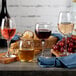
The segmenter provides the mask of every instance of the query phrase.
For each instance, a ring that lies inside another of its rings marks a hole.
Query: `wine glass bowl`
[[[61,33],[62,34],[64,35],[65,39],[65,45],[64,49],[65,49],[63,53],[64,54],[68,55],[67,48],[67,36],[71,34],[73,30],[74,26],[72,15],[73,14],[69,11],[62,11],[59,13],[59,17],[58,21],[59,19],[58,24],[58,29]]]
[[[8,18],[6,17],[2,19],[1,32],[2,36],[7,40],[7,44],[8,50],[5,56],[6,57],[11,57],[9,50],[9,45],[11,40],[14,36],[16,32],[16,25],[13,18]]]
[[[58,24],[58,28],[60,32],[64,35],[68,35],[68,34],[72,33],[72,32],[74,25],[75,24],[71,23],[66,22],[64,23]]]
[[[41,40],[42,44],[42,51],[41,56],[45,56],[44,51],[45,40],[49,38],[51,34],[50,25],[48,24],[42,23],[38,23],[40,24],[36,24],[35,31],[37,37]]]
[[[50,25],[44,24],[36,24],[36,27],[35,32],[38,38],[42,40],[48,39],[51,34]]]
[[[18,52],[19,60],[22,62],[33,62],[34,60],[34,51],[35,53],[34,48],[34,43],[32,39],[22,39],[21,41],[20,39],[19,46],[19,54]]]

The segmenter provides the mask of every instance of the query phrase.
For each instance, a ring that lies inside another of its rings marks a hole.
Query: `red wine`
[[[49,38],[50,34],[51,36],[51,31],[46,29],[37,29],[39,30],[35,30],[35,32],[38,38],[41,39],[45,39]]]
[[[16,30],[17,29],[13,29],[5,28],[2,30],[1,31],[2,35],[6,40],[10,40],[14,37]]]
[[[2,6],[0,14],[0,47],[7,47],[7,43],[5,39],[2,38],[1,31],[1,27],[2,19],[6,17],[9,18],[10,18],[10,17],[7,10],[7,5],[6,0],[2,0]]]

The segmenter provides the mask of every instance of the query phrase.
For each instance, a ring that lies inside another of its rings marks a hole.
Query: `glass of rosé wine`
[[[7,45],[8,51],[6,53],[4,57],[14,57],[16,55],[11,55],[10,52],[9,47],[11,39],[13,38],[16,32],[16,25],[13,18],[8,18],[6,17],[2,19],[1,29],[1,33],[3,37],[7,40]]]
[[[45,46],[45,40],[49,38],[51,34],[50,25],[48,24],[42,23],[38,23],[40,24],[36,24],[35,29],[35,33],[37,37],[41,40],[42,44],[42,51],[41,56],[48,57],[51,55],[47,54],[48,53],[47,51],[45,55],[45,53],[44,49],[45,51],[44,46],[45,48],[44,44]]]
[[[59,13],[58,26],[58,30],[64,35],[65,39],[65,43],[63,55],[69,55],[67,47],[67,36],[71,34],[73,30],[74,26],[72,13],[69,11],[62,11]]]

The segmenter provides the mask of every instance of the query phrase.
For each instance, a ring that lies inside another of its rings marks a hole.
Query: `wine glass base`
[[[51,56],[39,56],[47,59],[53,57]]]
[[[48,48],[44,49],[40,56],[46,58],[48,58],[52,57],[51,51],[50,50],[52,49],[46,49]]]

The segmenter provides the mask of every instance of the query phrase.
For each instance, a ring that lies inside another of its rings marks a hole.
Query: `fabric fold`
[[[56,58],[54,57],[50,58],[40,57],[36,60],[38,60],[38,64],[42,67],[55,67],[55,62]]]
[[[48,68],[49,67],[55,67],[68,68],[76,68],[76,53],[74,54],[62,57],[49,57],[51,58],[40,57],[38,58],[38,62],[39,66]]]

